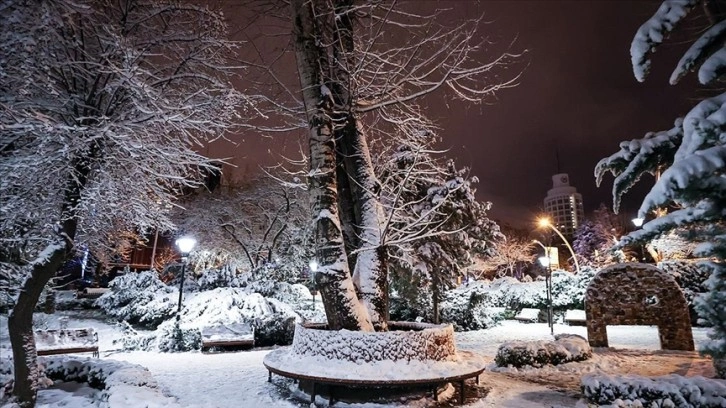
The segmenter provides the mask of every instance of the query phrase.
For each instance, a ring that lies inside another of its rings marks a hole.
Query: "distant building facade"
[[[584,214],[582,196],[577,192],[576,188],[570,185],[568,174],[563,173],[552,176],[553,186],[547,193],[544,203],[544,207],[545,211],[552,221],[553,224],[570,242],[574,236],[574,233],[584,219]]]

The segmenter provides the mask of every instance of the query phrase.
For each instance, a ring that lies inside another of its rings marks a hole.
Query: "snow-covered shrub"
[[[121,342],[125,348],[132,349],[137,347],[144,350],[174,351],[198,349],[202,346],[200,331],[203,327],[240,323],[249,323],[255,330],[255,345],[261,346],[290,344],[294,331],[294,324],[303,320],[289,305],[272,298],[266,298],[257,293],[248,293],[244,288],[218,288],[213,290],[187,294],[183,302],[180,325],[177,330],[175,319],[170,319],[162,323],[153,334],[126,330],[126,336]]]
[[[447,294],[447,298],[440,306],[441,321],[445,323],[452,323],[454,327],[457,331],[479,330],[494,327],[502,318],[502,313],[489,307],[488,294],[475,291],[452,291]]]
[[[312,323],[325,323],[327,320],[321,297],[314,298],[310,291],[305,285],[299,284],[291,284],[283,282],[278,282],[274,287],[270,297],[288,305],[294,310],[294,312],[301,316],[305,322]]]
[[[165,322],[160,325],[157,330],[157,337],[156,348],[162,352],[179,352],[197,350],[201,348],[201,334],[199,328],[186,326],[181,327],[178,321],[174,319]]]
[[[178,292],[163,283],[154,271],[144,271],[146,272],[124,274],[111,281],[109,285],[110,291],[101,296],[94,304],[110,316],[149,328],[156,328],[159,324],[173,316],[176,312]]]
[[[583,361],[588,359],[592,356],[592,352],[587,340],[579,335],[569,334],[560,334],[555,337],[555,341],[531,341],[527,342],[519,341],[502,343],[499,348],[495,357],[495,362],[497,366],[502,367],[512,366],[518,368],[526,366],[541,367],[548,364],[555,365],[575,361]]]
[[[706,283],[711,271],[706,267],[692,260],[672,260],[658,263],[658,268],[674,277],[679,286],[682,290],[688,304],[692,325],[698,321],[695,304],[695,298],[708,292],[708,287]]]
[[[173,407],[178,406],[174,398],[164,396],[157,383],[146,368],[139,365],[113,360],[71,357],[64,356],[40,359],[41,363],[44,367],[44,373],[47,378],[54,380],[82,382],[88,383],[91,387],[101,390],[101,407],[128,408],[139,406],[147,406],[151,401],[157,406]]]
[[[197,284],[200,291],[204,291],[222,287],[240,287],[244,286],[244,279],[235,270],[230,267],[225,267],[218,269],[204,270],[197,280]]]
[[[585,375],[581,380],[581,388],[584,398],[590,403],[600,405],[651,407],[666,407],[721,408],[726,406],[726,382],[718,380],[712,380],[701,377],[685,377],[677,375],[673,375],[651,378],[636,376]]]
[[[429,285],[416,290],[407,292],[403,294],[399,292],[394,292],[390,298],[389,311],[391,321],[406,321],[410,322],[417,321],[433,321],[433,309],[432,296]]]

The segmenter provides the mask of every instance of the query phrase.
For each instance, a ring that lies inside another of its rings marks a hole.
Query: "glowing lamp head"
[[[539,218],[537,222],[539,227],[542,228],[550,227],[551,226],[551,222],[548,218],[544,217],[543,218]]]
[[[638,217],[633,219],[632,220],[633,224],[637,227],[641,227],[642,226],[644,222],[644,218]]]
[[[318,269],[319,265],[317,261],[315,260],[311,260],[309,263],[309,267],[312,272],[316,272]]]
[[[549,265],[550,261],[550,260],[548,256],[542,256],[538,258],[538,260],[543,267],[547,267]]]
[[[196,243],[196,240],[190,237],[181,237],[175,241],[175,243],[179,249],[183,256],[188,255],[193,249]]]

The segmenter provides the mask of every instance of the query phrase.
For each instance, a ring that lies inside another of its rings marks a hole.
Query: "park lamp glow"
[[[312,272],[317,272],[319,264],[318,263],[316,260],[311,260],[309,263],[309,267]]]
[[[551,222],[548,218],[544,217],[542,217],[537,220],[537,223],[540,228],[544,228],[551,227]]]
[[[539,263],[544,267],[548,267],[548,266],[550,263],[550,258],[547,256],[542,256],[538,258]]]
[[[632,223],[638,228],[642,226],[644,222],[644,218],[641,217],[637,217],[632,219]]]
[[[179,237],[175,242],[176,245],[181,253],[182,258],[186,258],[193,249],[196,243],[196,239],[189,237]]]

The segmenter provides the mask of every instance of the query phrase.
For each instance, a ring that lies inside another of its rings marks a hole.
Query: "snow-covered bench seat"
[[[94,329],[90,328],[83,328],[79,329],[35,330],[35,338],[37,355],[41,356],[76,353],[92,352],[94,357],[99,357],[98,336]]]
[[[77,292],[76,295],[77,298],[89,298],[93,299],[98,298],[110,290],[111,289],[105,288],[86,288],[82,290]]]
[[[522,322],[526,322],[531,323],[539,321],[539,316],[540,310],[531,308],[523,308],[514,318],[514,319]]]
[[[566,324],[573,325],[586,325],[586,314],[584,310],[572,309],[574,310],[568,310],[566,311],[564,320]]]
[[[236,324],[219,325],[203,327],[201,330],[202,351],[213,347],[254,346],[254,328],[250,325],[246,323],[234,323]]]

